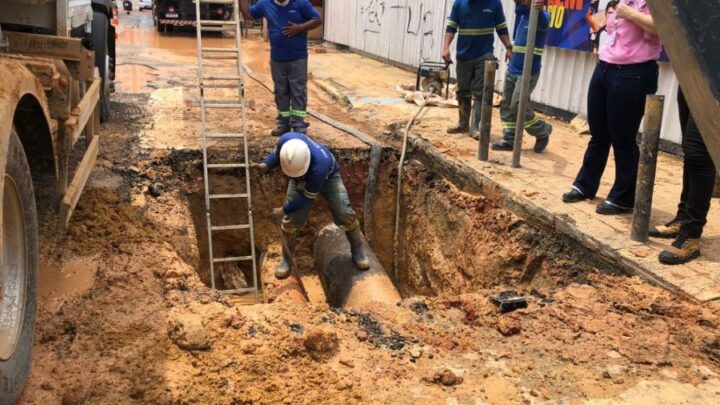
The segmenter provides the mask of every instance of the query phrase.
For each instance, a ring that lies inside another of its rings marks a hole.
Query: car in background
[[[196,24],[196,10],[197,6],[194,0],[154,0],[153,14],[154,18],[154,23],[160,33],[176,27],[194,27]],[[213,3],[201,3],[199,8],[200,10],[200,16],[202,20],[230,21],[233,16],[234,0],[213,0]]]
[[[139,4],[138,8],[140,11],[145,10],[152,10],[152,0],[139,0]]]

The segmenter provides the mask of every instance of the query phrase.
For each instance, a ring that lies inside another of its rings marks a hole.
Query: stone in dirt
[[[446,369],[437,373],[430,379],[426,378],[422,379],[427,382],[441,384],[445,386],[452,386],[460,384],[464,381],[462,377],[458,376],[450,370]]]
[[[506,337],[514,335],[519,334],[521,330],[521,319],[519,315],[514,313],[502,316],[498,319],[496,326],[497,331]]]
[[[368,335],[367,332],[360,330],[362,331],[358,331],[356,334],[357,339],[362,342],[362,341],[366,341],[368,339]]]
[[[304,340],[304,345],[311,357],[315,360],[325,360],[333,356],[337,351],[339,347],[339,339],[335,331],[332,330],[327,327],[319,327],[310,330]]]
[[[187,350],[206,350],[211,348],[211,341],[199,315],[191,314],[180,314],[169,320],[168,325],[168,335],[172,341],[182,349]]]

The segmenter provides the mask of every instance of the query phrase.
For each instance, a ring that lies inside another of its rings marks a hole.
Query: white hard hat
[[[288,176],[292,178],[297,178],[305,175],[309,167],[311,159],[310,150],[306,143],[299,139],[292,139],[284,143],[280,151],[280,160],[282,171]]]

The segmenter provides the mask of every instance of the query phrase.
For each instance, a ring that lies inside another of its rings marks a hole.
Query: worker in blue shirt
[[[517,114],[519,105],[520,83],[524,65],[525,55],[532,51],[533,60],[530,83],[530,93],[536,86],[540,75],[542,54],[548,34],[550,15],[547,11],[543,11],[545,0],[515,0],[516,6],[516,25],[515,44],[505,77],[503,95],[503,100],[500,106],[500,111],[503,130],[503,139],[493,144],[491,149],[501,151],[513,151],[514,141],[517,124]],[[550,124],[539,119],[535,114],[532,107],[528,105],[524,127],[527,132],[536,138],[534,149],[535,153],[541,153],[546,149],[552,129]],[[527,42],[530,10],[531,5],[540,11],[538,18],[538,28],[534,50],[527,50],[525,46]]]
[[[448,21],[444,40],[442,57],[447,64],[453,63],[450,50],[450,46],[457,34],[458,38],[456,49],[457,64],[456,68],[457,82],[457,98],[459,106],[459,119],[457,125],[447,130],[448,133],[465,133],[470,132],[473,137],[477,133],[479,122],[483,88],[485,61],[494,59],[494,34],[497,33],[506,48],[506,61],[510,59],[512,52],[512,46],[502,5],[500,0],[455,0]],[[470,124],[471,108],[473,111],[472,128]]]
[[[302,133],[306,132],[307,124],[305,120],[307,113],[307,77],[308,65],[307,32],[321,25],[322,19],[309,0],[260,0],[250,8],[247,0],[240,0],[239,5],[244,19],[249,21],[253,19],[264,18],[268,21],[268,30],[271,47],[271,72],[274,84],[275,100],[278,112],[276,129],[271,132],[271,136],[279,136],[291,130]]]
[[[351,248],[352,259],[359,270],[367,270],[370,265],[363,248],[364,237],[359,227],[359,223],[355,212],[351,207],[348,194],[341,177],[338,163],[330,151],[324,145],[317,143],[307,136],[296,132],[290,132],[281,136],[274,151],[266,157],[263,163],[252,165],[254,169],[264,174],[280,166],[284,174],[290,177],[284,207],[272,210],[271,217],[274,222],[281,222],[283,231],[290,253],[295,249],[297,231],[307,222],[309,213],[319,195],[323,196],[332,214],[335,224],[345,232]],[[280,279],[290,276],[290,258],[284,254],[281,263],[275,268],[275,276]]]

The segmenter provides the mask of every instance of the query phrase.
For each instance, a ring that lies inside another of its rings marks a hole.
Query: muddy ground
[[[100,404],[145,403],[199,404],[420,403],[474,404],[539,403],[720,403],[720,348],[718,307],[698,304],[622,274],[616,266],[498,206],[493,196],[470,195],[411,161],[404,181],[399,286],[405,299],[396,306],[353,309],[329,308],[313,267],[312,236],[329,218],[321,203],[302,235],[297,259],[312,302],[306,304],[283,298],[286,286],[267,277],[266,304],[249,305],[211,291],[209,284],[197,118],[192,96],[196,83],[192,35],[155,36],[147,15],[121,16],[121,58],[155,67],[120,85],[113,97],[113,121],[103,125],[101,152],[89,188],[85,191],[67,233],[56,234],[50,195],[41,198],[42,240],[41,298],[31,379],[21,402],[28,404]],[[361,213],[368,148],[353,138],[313,120],[311,130],[338,154],[354,207]],[[388,271],[392,270],[392,233],[397,151],[385,148],[373,225],[378,256]],[[264,215],[270,207],[281,204],[284,182],[277,176],[266,176],[254,182],[258,250],[267,253],[266,268],[277,262],[280,249],[275,230]],[[251,81],[246,90],[255,107],[248,113],[253,158],[269,151],[274,140],[267,136],[274,113],[272,95]],[[362,122],[312,86],[312,106],[369,133],[380,134],[387,129],[382,123]],[[492,295],[511,287],[529,299],[528,308],[503,315],[489,300]],[[267,46],[253,39],[250,58],[261,75]],[[218,248],[227,253],[247,242],[241,237],[227,237]],[[228,172],[220,187],[236,179]],[[224,218],[233,215],[232,208],[225,208]]]

